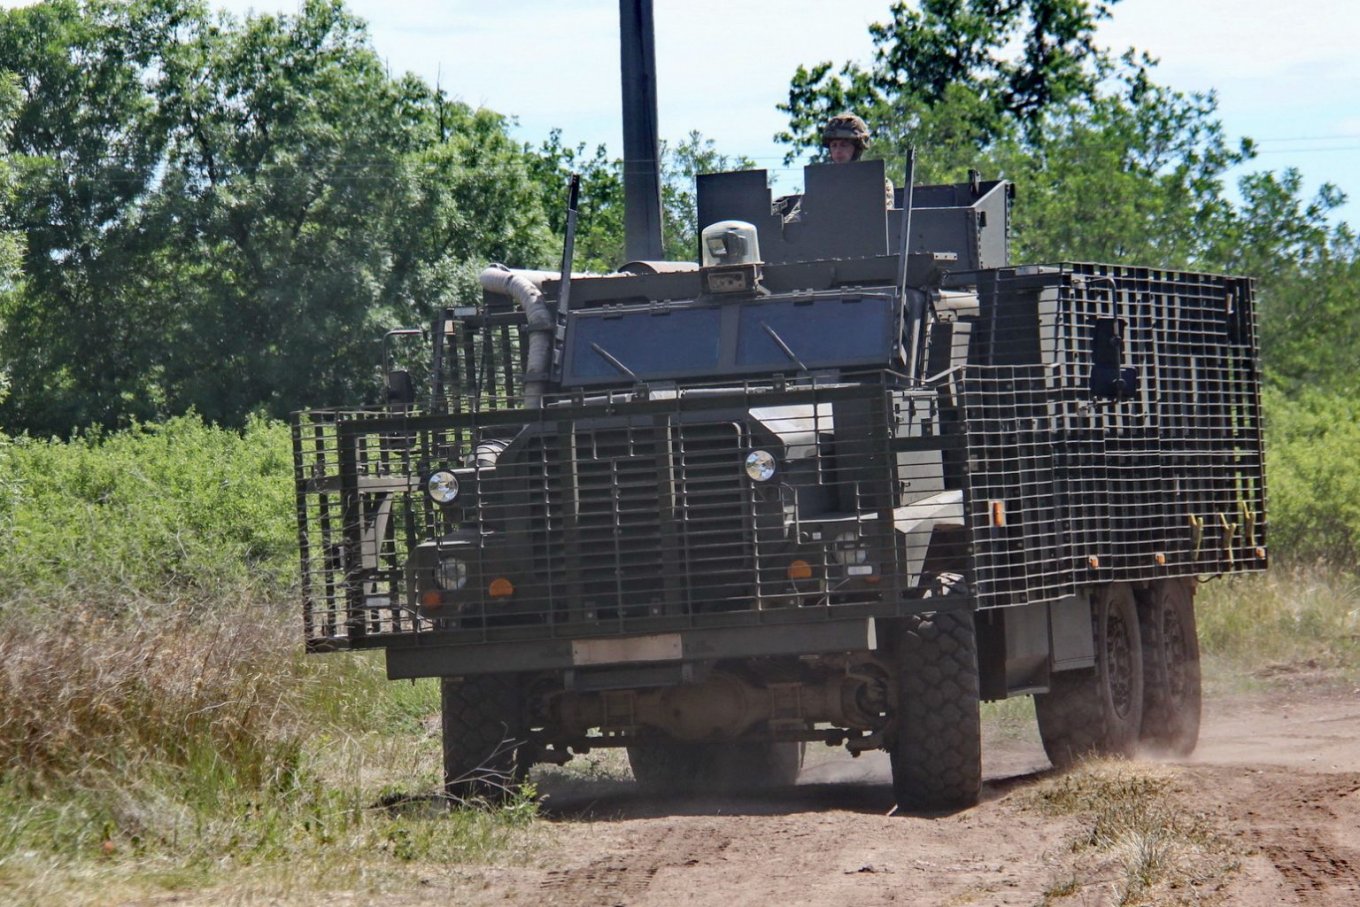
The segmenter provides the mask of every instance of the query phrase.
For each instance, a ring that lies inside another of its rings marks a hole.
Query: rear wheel
[[[895,802],[909,812],[966,808],[978,802],[981,784],[981,736],[976,638],[972,612],[950,611],[908,617],[896,641],[895,652],[899,675],[899,705],[896,737],[890,749]]]
[[[1139,740],[1143,717],[1144,674],[1139,618],[1132,590],[1120,583],[1097,591],[1092,604],[1092,630],[1094,637],[1096,665],[1092,668],[1058,673],[1052,676],[1049,693],[1035,695],[1036,715],[1045,750],[1055,767],[1066,767],[1085,755],[1132,755]]]
[[[446,792],[452,798],[463,801],[476,799],[499,800],[511,793],[527,772],[523,702],[518,680],[514,675],[476,675],[457,680],[441,680],[441,710],[444,778]]]
[[[696,744],[664,740],[628,746],[627,751],[633,774],[641,787],[654,794],[737,793],[745,790],[792,786],[796,781],[801,767],[805,745],[798,742],[741,743],[737,742]]]
[[[1140,612],[1144,681],[1141,739],[1144,744],[1177,756],[1188,756],[1197,745],[1201,715],[1201,673],[1195,614],[1193,609],[1194,581],[1190,579],[1171,579],[1155,582],[1142,598]]]

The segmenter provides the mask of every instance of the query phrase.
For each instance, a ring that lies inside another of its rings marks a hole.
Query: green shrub
[[[1319,562],[1345,568],[1360,566],[1360,403],[1340,395],[1312,389],[1291,395],[1269,388],[1264,396],[1267,432],[1266,439],[1269,537],[1276,559],[1297,563]]]
[[[253,419],[242,433],[207,426],[192,415],[105,436],[94,433],[67,441],[0,438],[0,604],[67,605],[73,600],[106,605],[150,600],[209,605],[244,597],[279,598],[292,585],[297,571],[295,517],[289,432],[285,424]]]

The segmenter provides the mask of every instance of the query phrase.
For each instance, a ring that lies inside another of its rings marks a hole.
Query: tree
[[[891,21],[870,26],[875,52],[870,69],[849,62],[838,69],[830,61],[798,69],[792,78],[788,102],[778,107],[789,115],[789,128],[775,137],[791,146],[785,163],[792,163],[800,153],[820,148],[820,128],[830,116],[847,111],[857,112],[875,126],[877,144],[903,153],[908,143],[935,148],[983,147],[1017,129],[1032,137],[1039,133],[1046,111],[1069,100],[1094,94],[1099,80],[1094,65],[1103,56],[1094,43],[1095,28],[1118,0],[923,0],[916,9],[901,1],[891,5]],[[949,112],[944,119],[933,115],[942,109]]]
[[[5,315],[10,299],[18,293],[24,243],[22,234],[18,230],[6,229],[0,232],[0,347],[5,333]],[[20,103],[17,81],[12,73],[0,74],[0,208],[9,203],[13,195],[14,161],[2,138]],[[0,362],[0,404],[8,396],[10,384],[9,369]]]
[[[234,420],[255,406],[280,416],[310,401],[357,400],[372,392],[378,339],[387,327],[427,322],[436,305],[450,301],[442,287],[452,265],[486,258],[539,259],[543,219],[502,117],[456,105],[414,78],[393,81],[369,46],[366,30],[336,2],[309,3],[298,17],[258,17],[205,43],[185,72],[216,90],[195,95],[193,80],[182,80],[161,97],[177,125],[171,162],[176,166],[151,203],[157,222],[186,241],[170,244],[176,297],[184,303],[173,346],[185,355],[176,373],[172,412],[192,405],[209,418]],[[202,360],[221,363],[217,374],[194,368]],[[214,274],[233,274],[232,281],[211,280]]]
[[[876,138],[870,153],[896,162],[909,142],[923,151],[918,180],[959,181],[970,167],[1014,181],[1018,189],[1012,213],[1012,256],[1018,262],[1093,260],[1252,275],[1257,281],[1257,313],[1267,387],[1264,395],[1272,487],[1272,537],[1288,556],[1354,566],[1360,532],[1360,483],[1342,451],[1354,446],[1356,401],[1360,393],[1360,241],[1350,227],[1333,221],[1344,196],[1329,184],[1307,199],[1297,170],[1248,173],[1231,193],[1227,175],[1254,159],[1252,142],[1227,143],[1213,94],[1186,94],[1154,81],[1155,60],[1131,51],[1116,58],[1093,43],[1093,23],[1108,15],[1110,4],[972,0],[923,0],[918,12],[896,3],[892,23],[872,27],[876,50],[872,68],[824,63],[794,73],[787,105],[789,160],[818,145],[817,129],[828,115],[852,109],[866,118]]]
[[[1270,380],[1292,397],[1308,392],[1332,393],[1353,402],[1360,399],[1360,251],[1360,241],[1350,226],[1331,222],[1332,213],[1344,202],[1344,195],[1331,185],[1324,185],[1313,199],[1305,201],[1301,191],[1302,177],[1297,170],[1287,169],[1282,173],[1254,173],[1239,183],[1243,201],[1215,253],[1224,270],[1258,276],[1260,337]]]
[[[12,404],[42,415],[37,421],[47,427],[109,421],[128,397],[150,397],[142,326],[156,319],[134,288],[139,281],[136,231],[128,230],[127,216],[154,181],[165,143],[163,128],[140,80],[158,61],[158,48],[196,8],[178,9],[178,4],[145,0],[129,4],[58,0],[5,13],[0,23],[0,68],[15,75],[22,98],[3,140],[16,169],[15,192],[6,205],[5,228],[25,233],[24,288],[5,300],[5,359],[13,384]]]
[[[24,99],[7,138],[24,157],[15,200],[4,208],[7,225],[29,232],[23,291],[7,301],[1,350],[12,371],[15,392],[2,411],[15,427],[66,433],[71,427],[149,419],[194,408],[211,420],[237,425],[254,409],[280,416],[309,403],[358,400],[373,392],[378,337],[387,327],[426,322],[435,307],[470,289],[468,276],[487,258],[541,265],[550,259],[539,193],[530,180],[530,159],[509,139],[503,117],[454,103],[413,76],[393,80],[370,47],[365,27],[336,0],[309,0],[295,16],[211,17],[202,4],[185,0],[55,0],[0,15],[0,63],[18,75]]]
[[[1235,148],[1227,143],[1212,94],[1185,94],[1154,83],[1149,74],[1156,61],[1130,52],[1117,62],[1102,59],[1097,65],[1102,91],[1051,105],[1039,114],[1033,135],[1015,135],[974,150],[975,165],[1013,180],[1018,186],[1013,254],[1020,262],[1071,259],[1221,269],[1222,236],[1232,228],[1234,211],[1225,194],[1226,172],[1249,159],[1254,150],[1248,141]]]

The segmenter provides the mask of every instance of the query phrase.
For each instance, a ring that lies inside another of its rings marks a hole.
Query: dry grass
[[[1238,865],[1228,843],[1217,835],[1205,819],[1180,808],[1176,794],[1177,772],[1169,767],[1138,765],[1117,761],[1091,761],[1066,774],[1044,782],[1025,795],[1042,811],[1051,815],[1077,815],[1083,820],[1083,832],[1070,843],[1078,862],[1073,870],[1064,869],[1046,894],[1045,903],[1056,903],[1090,888],[1105,888],[1114,904],[1125,905],[1198,903],[1216,883]]]
[[[130,774],[148,768],[231,775],[231,782],[245,787],[286,784],[297,766],[299,746],[296,686],[302,672],[293,641],[279,635],[276,615],[239,608],[226,613],[125,613],[112,619],[79,609],[68,619],[12,625],[0,642],[0,769],[7,779],[37,788],[90,785],[101,777]]]
[[[1229,688],[1254,685],[1278,675],[1293,675],[1303,668],[1319,677],[1353,681],[1360,679],[1360,574],[1319,567],[1278,567],[1265,574],[1229,576],[1208,581],[1199,586],[1196,609],[1202,650],[1214,682]]]
[[[460,862],[515,861],[532,835],[532,790],[497,812],[452,810],[438,796],[438,742],[420,726],[437,696],[430,685],[388,684],[378,661],[367,657],[303,658],[291,617],[270,608],[239,605],[212,612],[128,611],[110,618],[78,611],[63,621],[41,624],[12,616],[0,624],[0,889],[14,902],[48,904],[100,903],[144,897],[159,891],[205,891],[229,879],[237,900],[274,900],[268,892],[361,890],[383,878],[414,886],[422,868]]]

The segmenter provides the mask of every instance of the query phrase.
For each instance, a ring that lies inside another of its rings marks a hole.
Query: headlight
[[[426,490],[431,500],[438,504],[445,505],[455,501],[459,493],[459,482],[452,472],[445,470],[439,470],[429,476],[426,483]]]
[[[833,551],[833,555],[840,564],[846,567],[863,564],[868,560],[868,550],[862,546],[862,541],[854,531],[841,533],[837,537]]]
[[[456,591],[462,589],[467,583],[469,571],[467,565],[462,560],[451,557],[440,559],[436,564],[434,571],[434,581],[439,588],[448,591]]]
[[[747,454],[745,461],[745,471],[752,480],[758,482],[767,482],[775,476],[777,469],[777,460],[772,454],[764,450],[756,449]]]

